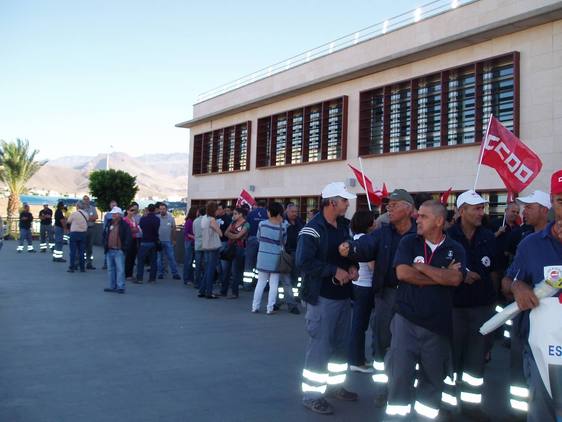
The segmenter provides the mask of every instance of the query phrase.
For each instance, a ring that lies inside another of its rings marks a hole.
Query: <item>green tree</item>
[[[37,150],[30,151],[28,140],[22,140],[18,138],[15,142],[0,141],[0,180],[6,184],[10,192],[8,200],[7,213],[8,220],[16,215],[19,208],[19,198],[21,194],[26,193],[27,189],[25,185],[29,180],[47,161],[36,161],[35,158],[39,151]]]
[[[96,207],[102,210],[107,210],[111,201],[115,200],[120,207],[126,208],[133,200],[138,190],[136,183],[136,178],[126,172],[119,170],[110,169],[108,170],[97,170],[91,173],[89,177],[89,189],[92,196],[96,198]]]

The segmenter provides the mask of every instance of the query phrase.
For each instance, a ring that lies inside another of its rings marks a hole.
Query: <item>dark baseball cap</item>
[[[404,201],[412,205],[416,204],[415,203],[413,198],[406,190],[402,189],[395,189],[388,197],[389,201]]]

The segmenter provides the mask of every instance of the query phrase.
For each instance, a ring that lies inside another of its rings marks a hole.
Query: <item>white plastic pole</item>
[[[363,183],[367,199],[369,212],[370,211],[372,211],[369,195],[367,188],[366,180],[361,157],[359,157],[359,162],[363,180]]]
[[[476,191],[476,187],[479,176],[480,171],[483,157],[487,144],[488,140],[489,132],[492,120],[493,114],[490,114],[489,120],[487,128],[484,139],[484,144],[482,147],[482,151],[479,160],[476,177],[475,179],[474,186],[473,190]]]

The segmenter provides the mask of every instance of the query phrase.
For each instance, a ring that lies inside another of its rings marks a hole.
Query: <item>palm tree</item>
[[[18,138],[15,142],[0,141],[0,180],[6,184],[10,192],[8,200],[7,213],[8,222],[17,212],[19,207],[19,196],[27,191],[25,186],[28,181],[47,161],[36,161],[35,158],[39,151],[37,150],[29,151],[29,140],[22,140]]]

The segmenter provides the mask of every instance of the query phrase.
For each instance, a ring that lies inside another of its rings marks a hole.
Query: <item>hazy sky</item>
[[[342,0],[228,1],[72,1],[19,1],[0,0],[0,139],[13,140],[17,137],[30,139],[31,146],[40,150],[41,158],[54,158],[66,155],[92,155],[113,149],[131,154],[187,152],[188,131],[173,126],[192,117],[192,106],[198,94],[304,51],[411,9],[429,1],[399,0]]]

